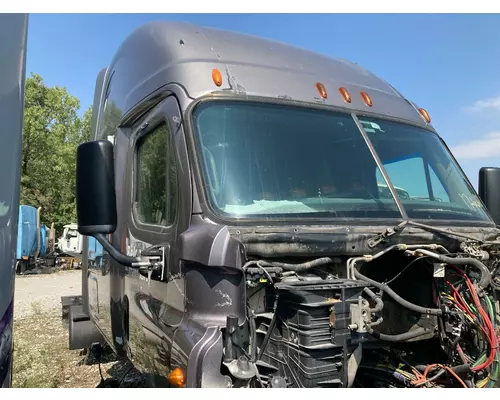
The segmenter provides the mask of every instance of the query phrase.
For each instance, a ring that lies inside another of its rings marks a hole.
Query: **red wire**
[[[486,327],[489,332],[487,336],[490,348],[490,353],[488,359],[483,363],[477,366],[472,368],[473,371],[477,371],[489,367],[493,363],[498,345],[498,341],[496,335],[496,333],[489,317],[482,306],[475,290],[469,278],[464,274],[463,274],[473,299]]]
[[[464,301],[457,290],[456,289],[449,281],[446,281],[446,282],[450,287],[453,291],[453,296],[455,300],[455,301],[460,308],[460,309],[473,317],[474,317],[470,312],[467,307]]]
[[[466,274],[459,268],[455,267],[458,273],[465,279],[473,300],[480,314],[483,324],[486,325],[486,330],[482,325],[481,327],[488,341],[490,352],[488,359],[480,365],[471,368],[474,372],[488,367],[493,363],[498,345],[498,339],[490,318],[484,310],[477,295],[472,283]],[[448,280],[447,283],[452,289],[454,293],[454,299],[460,307],[465,309],[464,311],[475,319],[475,316],[469,310],[465,304],[465,302],[456,289]],[[459,300],[464,305],[459,304]]]
[[[466,305],[465,302],[460,294],[452,284],[448,281],[445,282],[450,286],[454,293],[454,299],[457,306],[458,307],[465,313],[471,317],[474,321],[477,321],[477,316],[472,313],[471,313],[469,309]],[[480,327],[482,331],[488,339],[489,340],[490,339],[489,332],[486,331],[485,327],[480,325]]]

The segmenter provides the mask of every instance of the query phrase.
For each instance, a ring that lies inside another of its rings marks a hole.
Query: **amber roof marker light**
[[[222,85],[222,76],[220,71],[216,68],[215,67],[212,71],[212,78],[215,85],[219,87]]]
[[[373,103],[371,97],[365,92],[361,92],[360,94],[363,101],[367,106],[372,107]]]
[[[316,86],[317,90],[321,97],[321,98],[326,99],[327,99],[327,93],[326,89],[322,83],[318,82],[317,81]]]
[[[419,108],[418,110],[422,118],[429,124],[431,122],[431,118],[428,112],[423,108]]]
[[[351,103],[352,100],[350,94],[346,88],[345,87],[341,87],[338,89],[343,99],[346,103]]]

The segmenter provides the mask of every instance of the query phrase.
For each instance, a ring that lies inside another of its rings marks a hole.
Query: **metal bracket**
[[[370,310],[370,305],[368,301],[364,298],[360,297],[357,304],[350,304],[351,323],[348,328],[359,333],[366,333],[371,323],[372,317]]]
[[[382,233],[372,238],[368,239],[367,243],[370,248],[372,248],[383,242],[384,242],[391,236],[399,232],[406,226],[408,222],[407,221],[403,221],[402,223],[393,227],[391,227],[387,229]]]
[[[147,258],[148,260],[147,264],[140,267],[139,272],[144,275],[147,275],[149,281],[152,277],[157,278],[164,279],[165,271],[165,247],[162,245],[156,245],[146,249],[141,252],[141,258]]]

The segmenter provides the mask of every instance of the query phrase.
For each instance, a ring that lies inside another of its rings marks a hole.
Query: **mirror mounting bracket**
[[[96,238],[96,239],[110,255],[114,259],[121,264],[127,267],[138,269],[142,267],[148,267],[152,265],[150,261],[145,261],[138,257],[131,257],[123,254],[114,247],[109,241],[104,234],[98,233],[92,235]]]

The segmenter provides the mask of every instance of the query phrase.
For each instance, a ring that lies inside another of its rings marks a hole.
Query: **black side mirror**
[[[78,146],[76,164],[76,204],[78,227],[79,234],[90,236],[97,234],[107,234],[112,233],[116,230],[117,220],[116,198],[115,189],[113,144],[106,140],[99,140],[84,143]]]
[[[488,210],[492,218],[497,225],[500,225],[500,168],[492,167],[482,167],[479,172],[479,184],[478,191],[481,199]]]
[[[77,147],[76,173],[76,200],[78,231],[82,235],[95,237],[112,258],[122,265],[133,268],[145,267],[150,268],[155,266],[149,260],[143,261],[139,258],[125,255],[115,248],[104,235],[112,233],[116,230],[117,222],[113,144],[107,140],[85,142]]]

